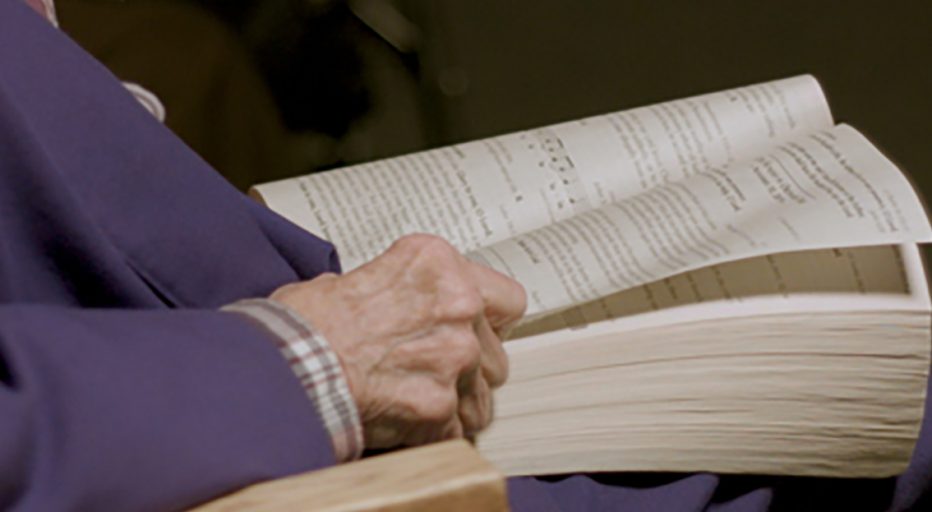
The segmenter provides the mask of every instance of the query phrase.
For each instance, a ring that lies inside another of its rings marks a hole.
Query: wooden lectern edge
[[[202,505],[192,510],[196,512],[224,512],[245,511],[274,512],[295,511],[362,512],[374,511],[387,512],[405,511],[422,512],[441,510],[445,512],[508,512],[505,476],[464,440],[454,440],[422,447],[406,449],[312,472],[254,485]]]

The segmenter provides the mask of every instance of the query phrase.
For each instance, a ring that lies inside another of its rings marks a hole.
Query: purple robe
[[[332,246],[298,229],[239,194],[144,110],[102,66],[17,0],[0,0],[0,509],[43,510],[167,510],[185,508],[247,484],[331,465],[334,458],[324,429],[297,380],[266,335],[235,315],[216,312],[215,307],[246,297],[265,296],[277,286],[339,268]],[[813,506],[862,510],[904,509],[926,505],[932,464],[932,434],[927,423],[909,471],[898,479],[846,480],[690,475],[584,475],[508,481],[513,510],[727,510],[746,511]]]

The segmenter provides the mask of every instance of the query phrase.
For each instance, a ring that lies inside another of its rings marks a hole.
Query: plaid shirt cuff
[[[331,438],[337,460],[343,462],[359,458],[363,449],[363,431],[359,414],[337,356],[323,336],[308,323],[284,305],[267,299],[247,299],[225,306],[220,310],[243,314],[255,321],[272,333],[276,344],[319,413]]]

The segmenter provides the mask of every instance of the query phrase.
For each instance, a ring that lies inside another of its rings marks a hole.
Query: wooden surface
[[[467,442],[456,440],[422,447],[403,450],[288,478],[259,484],[208,503],[193,510],[200,512],[258,511],[262,512],[297,511],[355,512],[382,511],[504,512],[508,510],[504,476]]]

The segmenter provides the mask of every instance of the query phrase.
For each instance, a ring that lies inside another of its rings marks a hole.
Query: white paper
[[[914,190],[899,170],[854,129],[843,125],[780,144],[766,156],[725,168],[698,172],[682,180],[661,185],[602,207],[472,252],[469,256],[519,280],[529,293],[528,316],[555,311],[701,267],[767,254],[808,249],[923,242],[932,240],[932,229]]]
[[[732,311],[738,303],[760,305],[758,310],[741,309],[742,314],[764,314],[788,310],[780,304],[795,307],[797,312],[811,311],[812,299],[831,296],[835,304],[853,311],[871,308],[881,309],[888,303],[899,307],[928,308],[928,300],[924,283],[912,283],[913,274],[923,275],[921,265],[915,260],[903,261],[908,258],[916,258],[915,246],[872,246],[863,247],[827,249],[765,255],[701,268],[606,296],[544,317],[521,326],[512,333],[513,338],[572,327],[577,328],[596,322],[697,304],[718,302]]]
[[[833,126],[829,108],[814,78],[802,76],[580,120],[264,185],[256,187],[270,207],[306,229],[334,242],[347,271],[376,256],[402,235],[419,231],[443,236],[462,251],[473,250],[666,184],[749,159],[792,137]]]

